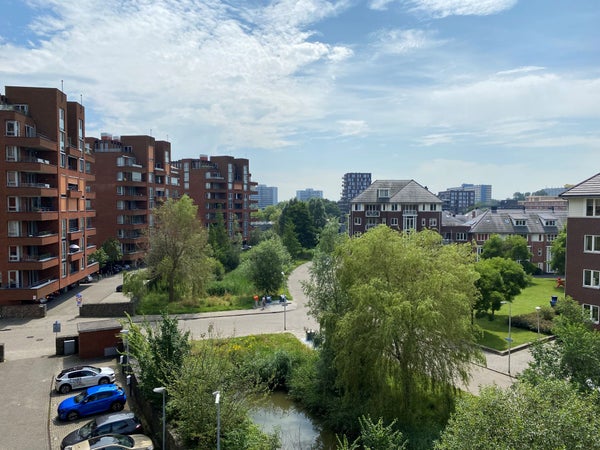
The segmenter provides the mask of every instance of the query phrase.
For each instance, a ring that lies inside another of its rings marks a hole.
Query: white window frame
[[[8,171],[6,172],[7,178],[7,187],[18,187],[19,185],[19,181],[18,172],[16,171]]]
[[[7,224],[7,235],[10,237],[20,237],[20,235],[21,225],[19,221],[8,221]]]
[[[429,221],[429,226],[430,228],[437,227],[437,218],[430,218]]]
[[[589,198],[591,199],[586,199],[586,208],[585,215],[588,217],[596,217],[600,216],[600,198]]]
[[[6,161],[13,162],[17,162],[18,160],[18,146],[14,146],[10,145],[12,146],[6,146]]]
[[[390,226],[396,226],[397,228],[399,221],[398,223],[398,218],[396,217],[392,217],[390,221]]]
[[[466,241],[467,239],[467,233],[465,232],[457,232],[455,235],[455,240],[458,241]]]
[[[15,137],[19,137],[20,135],[20,124],[18,121],[14,120],[7,120],[5,123],[5,134],[6,136]]]
[[[600,306],[596,305],[588,304],[582,304],[582,307],[583,311],[588,313],[589,315],[590,320],[595,324],[599,324],[600,322]]]
[[[354,217],[354,225],[361,225],[362,223],[361,217]]]
[[[589,269],[584,269],[583,274],[583,286],[588,288],[599,289],[600,287],[600,271]]]
[[[584,235],[584,253],[600,253],[600,235]]]

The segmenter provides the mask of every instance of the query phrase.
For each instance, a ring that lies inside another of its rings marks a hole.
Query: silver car
[[[114,383],[115,379],[115,373],[113,369],[108,367],[82,366],[76,366],[65,369],[59,373],[55,379],[55,391],[65,394],[69,392],[73,389],[83,388],[103,384]]]

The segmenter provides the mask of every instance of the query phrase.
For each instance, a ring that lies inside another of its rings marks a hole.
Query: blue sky
[[[72,101],[82,99],[87,111],[87,136],[145,134],[172,141],[173,159],[223,154],[249,158],[253,180],[279,188],[279,200],[287,200],[306,187],[323,190],[326,198],[339,200],[344,172],[371,172],[373,179],[413,179],[435,192],[464,183],[492,184],[494,198],[501,199],[523,192],[579,182],[600,171],[600,4],[595,0],[298,0],[294,1],[94,0],[3,0],[0,4],[0,92],[5,85],[62,87]]]

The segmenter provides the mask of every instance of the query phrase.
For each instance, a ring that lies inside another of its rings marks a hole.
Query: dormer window
[[[389,198],[390,196],[389,189],[387,188],[380,188],[377,190],[378,194],[378,198]]]
[[[515,219],[514,221],[514,225],[517,226],[526,226],[526,219]]]

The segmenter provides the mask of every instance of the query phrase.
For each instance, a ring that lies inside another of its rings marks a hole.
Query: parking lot
[[[94,416],[83,417],[74,421],[62,421],[57,418],[57,408],[60,402],[69,397],[76,395],[81,390],[74,390],[67,394],[59,394],[53,388],[49,395],[49,418],[48,429],[50,446],[50,450],[60,450],[60,444],[63,438],[69,433],[79,428],[86,423],[93,419]],[[83,364],[101,367],[110,367],[114,369],[116,378],[115,384],[124,387],[127,394],[128,394],[125,378],[114,358],[82,361],[75,358],[70,358],[68,362],[69,366]],[[129,410],[129,400],[125,405],[124,411]]]

